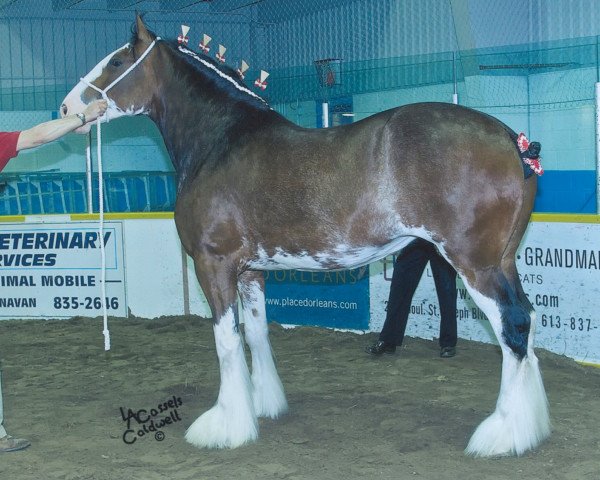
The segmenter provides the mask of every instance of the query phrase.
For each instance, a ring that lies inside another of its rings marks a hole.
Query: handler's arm
[[[87,106],[83,113],[83,119],[75,115],[70,115],[66,117],[42,123],[27,130],[22,131],[19,137],[16,150],[18,151],[39,146],[57,139],[78,128],[89,122],[94,121],[106,111],[106,101],[100,100],[92,103]]]

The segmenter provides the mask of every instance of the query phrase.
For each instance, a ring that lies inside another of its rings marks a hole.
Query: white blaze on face
[[[66,115],[70,115],[83,112],[87,105],[82,98],[84,92],[89,86],[81,80],[67,95],[63,101],[61,108],[61,116],[65,116],[64,109],[66,106]],[[104,116],[102,117],[103,121],[109,121],[122,116],[129,115],[134,115],[145,112],[139,110],[135,111],[133,105],[128,107],[120,107],[114,101],[110,99],[110,90],[107,94],[109,98],[108,104],[108,108]],[[116,54],[126,49],[130,48],[130,44],[128,43],[109,54],[94,67],[84,78],[89,83],[94,83],[100,76],[111,58]],[[78,133],[88,133],[92,124],[97,122],[91,122],[75,130]]]

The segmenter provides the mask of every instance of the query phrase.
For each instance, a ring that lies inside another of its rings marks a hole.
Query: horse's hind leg
[[[213,312],[215,343],[219,361],[221,382],[217,401],[213,407],[198,418],[187,430],[185,437],[188,442],[198,447],[219,448],[234,448],[257,438],[258,434],[258,425],[252,399],[252,388],[248,369],[238,328],[237,295],[236,277],[233,268],[225,268],[217,262],[200,262],[196,259],[195,265],[198,278]]]
[[[248,271],[242,274],[239,281],[239,290],[242,302],[245,338],[251,350],[252,360],[252,377],[254,406],[257,416],[275,418],[287,411],[287,403],[282,385],[275,366],[268,337],[268,331],[265,306],[264,287],[264,278],[261,272]]]
[[[537,176],[533,175],[525,180],[523,203],[520,216],[517,222],[515,230],[510,240],[501,263],[501,267],[512,288],[513,288],[519,301],[530,315],[530,329],[528,337],[528,357],[535,358],[533,347],[534,342],[536,314],[527,296],[524,291],[520,280],[518,274],[515,262],[515,256],[521,241],[529,224],[530,213],[533,209],[537,187]]]
[[[529,217],[534,203],[537,186],[537,178],[534,174],[525,181],[523,204],[520,217],[517,222],[515,230],[509,242],[501,263],[501,269],[516,297],[516,302],[529,317],[529,327],[527,334],[526,354],[516,367],[519,381],[513,382],[521,396],[530,401],[516,399],[522,403],[522,416],[528,418],[522,425],[529,431],[532,444],[529,448],[525,442],[521,448],[515,448],[514,452],[518,454],[527,449],[533,447],[546,438],[550,433],[550,424],[548,404],[537,359],[533,349],[534,345],[536,314],[533,307],[523,289],[517,270],[515,262],[515,256],[521,240],[529,223]],[[479,443],[475,434],[468,448],[473,447]],[[503,370],[510,372],[510,366]],[[511,385],[510,378],[505,383]],[[482,428],[482,436],[486,434]],[[527,439],[527,434],[522,437]],[[525,410],[529,407],[529,411]]]
[[[528,333],[527,356],[535,357],[534,350],[533,351],[535,333],[536,313],[532,305],[523,289],[516,267],[514,260],[502,263],[502,269],[510,285],[515,292],[518,300],[529,315],[530,319],[530,328]]]
[[[497,267],[480,272],[474,272],[473,281],[464,281],[472,297],[488,318],[498,339],[503,355],[501,382],[500,391],[495,410],[475,431],[466,449],[467,453],[476,456],[492,456],[514,454],[519,455],[530,449],[534,448],[550,434],[550,426],[547,401],[537,360],[533,352],[530,330],[533,310],[521,289],[519,293],[515,287],[515,277],[508,279],[502,268]]]

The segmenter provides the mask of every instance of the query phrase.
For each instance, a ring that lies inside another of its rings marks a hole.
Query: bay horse
[[[317,270],[347,269],[365,265],[398,251],[416,237],[432,242],[457,271],[474,301],[488,317],[502,351],[502,374],[496,410],[478,426],[465,451],[474,456],[518,455],[537,446],[551,433],[547,400],[533,346],[535,313],[522,288],[515,264],[515,253],[529,221],[536,189],[536,176],[525,177],[514,132],[491,116],[449,103],[422,103],[391,109],[346,126],[324,129],[304,129],[283,118],[241,81],[234,70],[172,41],[166,41],[150,32],[139,15],[131,42],[107,56],[76,85],[61,105],[62,116],[82,112],[87,103],[102,96],[109,100],[108,118],[145,113],[157,124],[177,173],[176,227],[185,251],[193,258],[196,275],[212,311],[221,382],[216,404],[192,423],[186,433],[186,440],[199,447],[233,448],[258,438],[258,417],[276,418],[288,409],[285,394],[274,363],[268,337],[262,271],[282,269]],[[251,350],[252,374],[246,365],[238,316],[238,294],[241,301],[245,339]]]

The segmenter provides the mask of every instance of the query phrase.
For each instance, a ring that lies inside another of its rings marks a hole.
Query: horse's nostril
[[[61,109],[63,115],[67,115],[68,109],[68,107],[64,104],[62,104]]]

